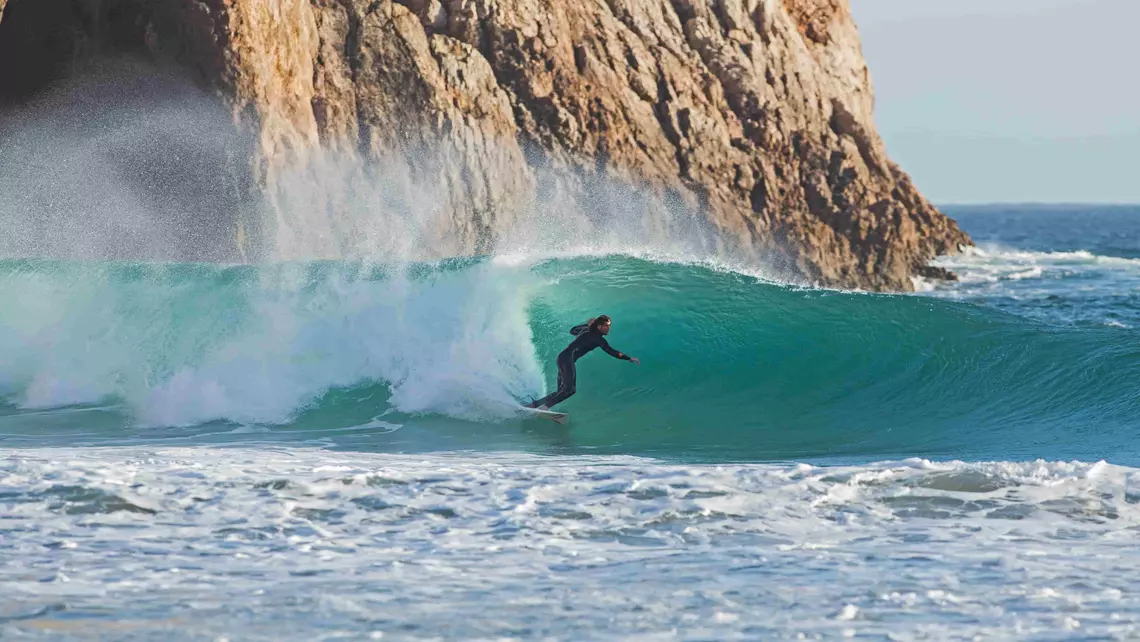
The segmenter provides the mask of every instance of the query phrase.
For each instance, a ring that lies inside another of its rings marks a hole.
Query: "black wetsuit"
[[[576,360],[598,347],[602,348],[605,352],[618,359],[629,360],[630,357],[612,348],[600,332],[590,329],[586,323],[570,329],[570,334],[577,337],[557,357],[558,386],[555,392],[542,399],[533,402],[527,407],[536,408],[542,406],[550,408],[572,396],[576,391]]]

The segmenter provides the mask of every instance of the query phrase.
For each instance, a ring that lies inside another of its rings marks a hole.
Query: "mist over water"
[[[249,158],[254,140],[234,126],[227,110],[180,77],[136,62],[103,62],[84,77],[64,83],[26,105],[0,111],[0,194],[0,216],[7,231],[0,239],[0,255],[81,259],[131,259],[165,261],[232,261],[240,258],[234,241],[237,223],[248,203]]]
[[[93,60],[79,77],[60,83],[27,104],[0,110],[0,194],[0,214],[9,230],[0,241],[0,256],[89,260],[120,259],[152,261],[271,262],[344,259],[391,263],[480,255],[543,256],[626,253],[690,260],[715,260],[778,276],[772,266],[728,239],[694,206],[677,195],[632,185],[586,169],[559,168],[536,149],[521,186],[492,204],[456,191],[455,177],[475,170],[441,148],[417,147],[370,159],[352,150],[290,150],[267,159],[261,155],[254,124],[176,72],[129,59]]]
[[[273,187],[268,226],[273,229],[271,259],[358,259],[387,262],[443,259],[471,254],[540,257],[623,254],[651,255],[682,260],[720,260],[744,264],[745,254],[724,238],[703,215],[675,199],[584,172],[557,171],[541,166],[532,166],[533,188],[487,213],[477,204],[458,203],[439,176],[451,161],[424,150],[364,161],[354,155],[316,154],[298,166],[286,167]],[[489,218],[489,222],[466,220],[464,216]],[[765,267],[753,259],[756,270]],[[486,223],[488,229],[474,229]]]

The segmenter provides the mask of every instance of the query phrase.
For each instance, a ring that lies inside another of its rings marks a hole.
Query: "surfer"
[[[608,354],[618,359],[630,361],[635,364],[641,363],[638,359],[624,354],[612,348],[605,338],[611,329],[612,320],[607,315],[602,315],[570,329],[570,334],[576,337],[557,357],[558,386],[555,392],[539,400],[532,402],[525,407],[546,410],[574,395],[576,391],[576,369],[575,361],[596,348],[600,347]]]

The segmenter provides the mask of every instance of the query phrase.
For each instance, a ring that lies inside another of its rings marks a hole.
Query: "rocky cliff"
[[[904,172],[890,161],[873,126],[871,83],[847,0],[402,0],[87,0],[0,0],[0,50],[27,23],[69,45],[29,44],[39,56],[66,62],[81,52],[124,52],[175,62],[228,101],[238,122],[257,131],[256,180],[269,195],[282,192],[282,176],[317,152],[369,159],[400,157],[410,163],[419,180],[441,191],[443,204],[436,244],[445,252],[477,252],[491,248],[522,210],[534,204],[543,171],[561,174],[570,193],[601,177],[704,213],[728,243],[794,278],[825,285],[908,290],[912,274],[939,275],[925,263],[970,242],[963,232],[922,197]],[[55,62],[41,74],[62,74]]]

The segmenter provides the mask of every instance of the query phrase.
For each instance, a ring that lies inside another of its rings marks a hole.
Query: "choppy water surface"
[[[1140,599],[1136,577],[1120,570],[1135,563],[1140,494],[1137,471],[1105,464],[934,463],[917,460],[853,467],[790,465],[679,466],[627,457],[540,457],[509,454],[406,456],[331,453],[308,449],[37,449],[20,453],[0,467],[5,506],[0,588],[7,597],[0,611],[7,633],[18,636],[169,637],[252,639],[427,638],[473,639],[591,637],[753,639],[850,635],[950,638],[1123,636],[1137,632]]]

